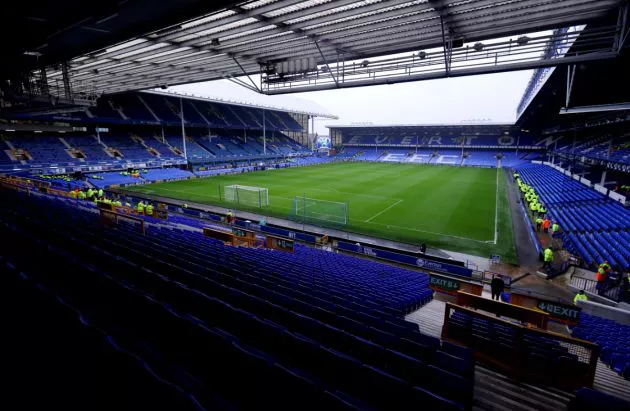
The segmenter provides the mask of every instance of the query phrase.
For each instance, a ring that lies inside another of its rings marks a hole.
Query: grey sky
[[[445,123],[454,124],[482,119],[494,122],[514,122],[516,117],[516,108],[531,76],[531,71],[514,72],[443,79],[400,84],[324,91],[275,96],[267,96],[261,95],[225,80],[172,87],[168,90],[202,96],[223,98],[227,100],[254,103],[280,107],[329,112],[339,116],[339,120],[316,119],[315,128],[320,135],[327,132],[326,125],[359,123],[388,124],[434,124]]]

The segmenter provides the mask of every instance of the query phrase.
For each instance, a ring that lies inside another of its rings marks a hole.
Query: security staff
[[[577,305],[577,301],[581,301],[580,300],[584,301],[588,301],[588,298],[584,291],[585,290],[580,290],[575,296],[573,300],[574,304]]]
[[[103,197],[104,193],[103,189],[101,187],[98,191],[98,196],[99,198]]]
[[[146,207],[146,215],[149,216],[153,216],[154,207],[153,206],[151,203],[148,203]]]
[[[544,263],[542,268],[545,269],[551,269],[552,267],[553,259],[553,255],[554,255],[552,247],[551,246],[544,250]]]
[[[143,215],[145,210],[145,206],[143,202],[141,201],[140,201],[137,206],[137,211],[139,215]]]
[[[539,215],[536,220],[536,227],[538,232],[540,232],[542,224],[543,224],[543,220]]]
[[[559,233],[560,227],[559,225],[555,220],[552,225],[552,237],[555,238]]]

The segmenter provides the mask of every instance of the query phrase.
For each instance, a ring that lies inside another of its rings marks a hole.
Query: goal
[[[224,187],[224,197],[225,201],[237,204],[256,207],[265,207],[269,205],[268,194],[268,189],[263,187],[258,187],[239,185],[230,185]]]
[[[337,202],[310,198],[302,196],[296,196],[293,201],[292,216],[296,217],[298,220],[325,223],[330,223],[340,225],[346,225],[348,222],[348,204],[343,202]]]

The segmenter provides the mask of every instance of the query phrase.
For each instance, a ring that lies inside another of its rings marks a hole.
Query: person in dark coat
[[[490,287],[491,286],[492,299],[495,300],[499,301],[501,295],[504,290],[505,286],[505,282],[504,281],[500,275],[496,275],[491,281]]]

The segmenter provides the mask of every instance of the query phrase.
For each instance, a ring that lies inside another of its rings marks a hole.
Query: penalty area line
[[[364,221],[365,222],[369,223],[371,220],[377,217],[395,206],[399,204],[404,200],[401,199],[397,201],[384,209],[371,217]]]

